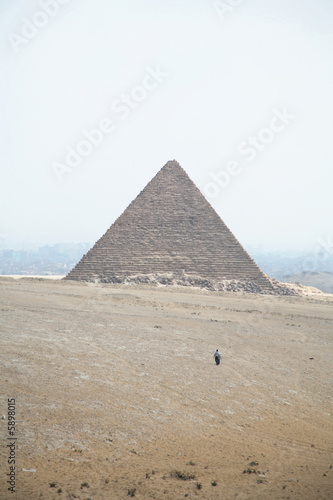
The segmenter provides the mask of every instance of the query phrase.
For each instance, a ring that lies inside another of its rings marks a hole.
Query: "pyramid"
[[[212,280],[236,280],[255,283],[262,287],[271,289],[270,280],[264,275],[179,164],[175,161],[169,161],[155,176],[114,223],[70,272],[65,279],[84,281],[112,281],[113,277],[125,277],[142,274],[183,273],[187,275],[193,275]]]

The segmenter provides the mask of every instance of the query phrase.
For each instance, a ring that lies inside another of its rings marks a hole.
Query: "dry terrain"
[[[271,499],[327,500],[333,498],[333,425],[330,398],[332,391],[332,296],[285,297],[219,293],[183,288],[89,284],[55,280],[1,278],[1,416],[1,469],[0,498],[5,499],[124,499],[132,497],[139,499]],[[16,494],[7,491],[8,455],[7,398],[16,398]],[[212,354],[217,347],[223,352],[222,365],[215,366]]]
[[[291,276],[284,277],[284,281],[291,283],[300,283],[304,285],[309,286],[316,287],[324,292],[328,293],[333,294],[333,272],[302,271],[302,273]]]

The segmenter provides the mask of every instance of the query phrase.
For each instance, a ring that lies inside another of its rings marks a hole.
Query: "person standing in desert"
[[[217,348],[214,354],[214,358],[217,366],[218,364],[219,366],[221,359],[221,355],[218,349]]]

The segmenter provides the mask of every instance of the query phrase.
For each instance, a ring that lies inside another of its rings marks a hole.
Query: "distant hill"
[[[301,283],[302,285],[311,286],[315,287],[326,293],[333,293],[333,272],[329,272],[303,271],[302,273],[293,275],[292,276],[288,275],[283,276],[281,280],[282,282],[295,283]]]

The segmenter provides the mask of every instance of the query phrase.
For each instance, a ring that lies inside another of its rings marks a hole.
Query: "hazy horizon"
[[[3,113],[0,123],[1,185],[1,209],[0,241],[55,243],[60,242],[96,242],[168,160],[177,160],[245,248],[261,247],[268,251],[312,251],[323,241],[329,252],[333,251],[332,232],[333,84],[333,4],[327,0],[310,1],[258,0],[234,2],[171,0],[166,4],[150,0],[132,2],[97,0],[92,4],[86,0],[60,0],[18,1],[3,0],[0,7],[1,59],[0,93]]]

